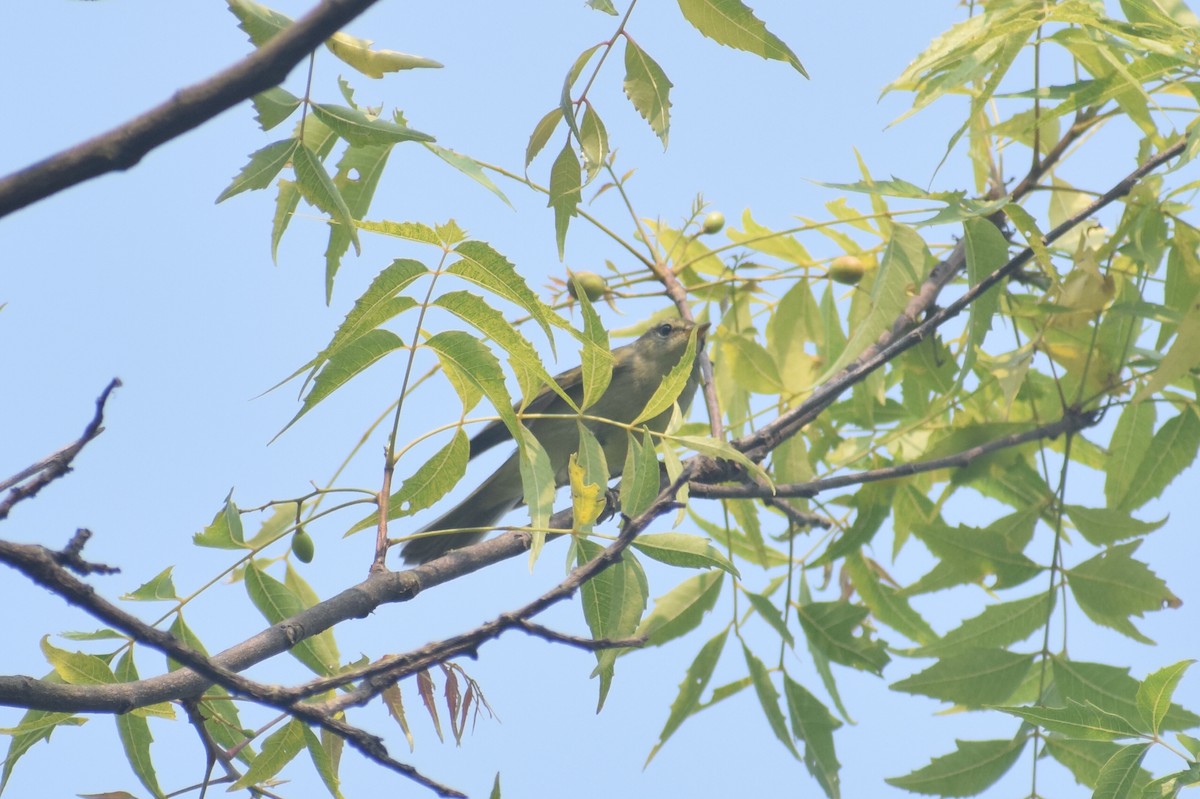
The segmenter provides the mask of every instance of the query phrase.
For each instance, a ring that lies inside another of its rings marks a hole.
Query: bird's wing
[[[512,439],[511,433],[502,420],[496,420],[488,424],[470,439],[469,456],[472,458],[493,447]],[[543,387],[525,407],[524,413],[536,414],[551,412],[556,402],[560,407],[555,410],[567,410],[559,395],[547,386]],[[582,395],[581,377],[582,373],[579,366],[558,375],[554,378],[561,388],[578,403]],[[520,412],[520,404],[513,405],[514,412]]]

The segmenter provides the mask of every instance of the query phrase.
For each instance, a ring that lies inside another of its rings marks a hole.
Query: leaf
[[[239,19],[239,27],[245,32],[256,47],[260,47],[275,35],[291,25],[293,19],[250,0],[227,0],[230,10]]]
[[[967,272],[970,283],[973,287],[1009,260],[1009,242],[995,225],[987,219],[976,218],[964,220],[964,230]],[[975,360],[975,353],[981,348],[999,306],[1001,291],[995,286],[978,298],[970,305],[968,326],[969,334],[969,347],[963,363],[962,373],[969,373]]]
[[[1134,725],[1141,724],[1141,713],[1137,705],[1136,696],[1141,684],[1130,676],[1127,669],[1103,664],[1069,660],[1056,656],[1051,662],[1053,667],[1054,683],[1058,693],[1063,699],[1093,705],[1122,718]],[[1200,717],[1173,703],[1161,723],[1161,729],[1180,730],[1200,725]]]
[[[743,587],[743,592],[756,612],[775,630],[789,647],[794,646],[794,639],[784,620],[782,612],[771,601],[767,596],[747,590]]]
[[[296,150],[300,147],[300,142],[292,137],[268,145],[252,153],[249,161],[234,179],[220,194],[215,202],[219,203],[246,190],[268,188],[281,171],[290,163]]]
[[[678,399],[691,377],[695,363],[698,337],[697,329],[693,328],[689,335],[688,343],[681,357],[662,380],[641,411],[631,424],[637,425],[656,417],[670,408]]]
[[[883,583],[860,551],[846,556],[844,565],[856,592],[878,620],[916,642],[928,644],[936,639],[937,635],[921,615],[915,611],[899,591]]]
[[[338,161],[333,183],[345,201],[351,215],[356,221],[355,228],[359,228],[357,220],[367,213],[393,148],[392,143],[372,145],[349,144]],[[326,282],[329,287],[340,268],[341,260],[350,247],[354,230],[345,228],[341,225],[330,225],[325,255],[326,263]]]
[[[491,350],[475,338],[460,331],[444,331],[429,338],[425,344],[436,352],[443,369],[462,400],[464,414],[473,408],[485,394],[509,429],[515,436],[519,426],[500,366]]]
[[[539,355],[530,342],[496,310],[476,294],[465,291],[455,291],[442,295],[435,300],[434,304],[449,311],[473,326],[485,336],[496,342],[506,353],[521,391],[524,405],[533,398],[543,386],[549,386],[574,409],[575,403],[546,370]]]
[[[700,33],[720,44],[761,56],[765,59],[779,60],[789,64],[804,76],[808,75],[797,57],[785,43],[767,30],[765,24],[754,16],[753,11],[738,0],[678,0],[683,15]]]
[[[1009,770],[1019,757],[1027,739],[1020,736],[1012,740],[956,741],[957,748],[954,752],[935,758],[926,766],[902,777],[885,779],[888,784],[913,792],[954,797],[973,796],[987,789]]]
[[[670,99],[669,94],[672,84],[661,67],[630,38],[626,36],[624,92],[637,111],[647,121],[666,149],[669,130]]]
[[[942,638],[916,650],[913,654],[920,656],[940,657],[963,652],[970,649],[1004,647],[1022,641],[1046,625],[1055,606],[1055,592],[1044,592],[1026,598],[988,606],[981,614],[964,621],[956,628],[945,634]]]
[[[608,134],[603,122],[590,103],[586,106],[580,126],[580,145],[588,175],[588,182],[592,181],[600,171],[609,152]]]
[[[518,273],[512,263],[486,243],[477,241],[464,241],[453,249],[460,259],[449,266],[446,271],[470,281],[517,305],[529,313],[550,338],[552,325],[571,330],[571,326],[537,297],[529,288],[523,276]]]
[[[751,392],[762,394],[780,394],[783,390],[783,384],[776,362],[763,346],[756,341],[752,331],[723,334],[718,341],[725,364],[732,368],[734,378],[740,386]]]
[[[576,452],[569,456],[568,466],[569,484],[572,502],[573,530],[586,534],[591,532],[592,527],[605,508],[604,487],[598,483],[587,480],[584,467],[579,464]]]
[[[556,107],[539,120],[531,134],[526,149],[524,166],[527,169],[552,136],[563,116],[560,108]]]
[[[810,644],[834,662],[879,674],[890,660],[882,641],[871,641],[866,632],[857,636],[853,632],[861,627],[869,612],[866,608],[843,601],[830,602],[811,602],[797,606],[797,616]]]
[[[396,259],[374,278],[366,291],[357,299],[329,342],[312,360],[300,367],[273,388],[280,386],[307,370],[312,374],[330,359],[372,331],[404,312],[416,306],[416,301],[400,293],[419,277],[430,273],[428,268],[418,261],[411,259]]]
[[[254,95],[251,100],[256,112],[256,118],[261,128],[264,132],[276,126],[287,118],[300,105],[301,100],[280,87],[276,86]]]
[[[1128,512],[1115,509],[1091,508],[1075,505],[1066,505],[1065,510],[1080,533],[1088,542],[1098,546],[1104,546],[1126,539],[1144,536],[1162,527],[1166,523],[1167,518],[1154,522],[1145,522],[1135,518]]]
[[[627,431],[628,443],[620,488],[620,504],[623,514],[631,518],[636,518],[650,506],[660,493],[660,479],[659,464],[652,439],[649,432],[645,432],[640,441],[632,431]]]
[[[677,567],[706,569],[715,567],[727,572],[736,577],[740,576],[736,568],[728,558],[712,546],[711,542],[707,537],[680,533],[660,533],[652,534],[642,533],[633,541],[632,546],[652,559]]]
[[[1142,719],[1151,733],[1158,735],[1162,728],[1162,724],[1171,708],[1171,696],[1185,672],[1196,660],[1185,660],[1159,670],[1147,677],[1139,687],[1136,697],[1137,706]]]
[[[278,730],[267,737],[263,744],[262,750],[242,777],[228,789],[232,791],[241,790],[264,783],[280,772],[305,746],[304,723],[293,718]]]
[[[338,767],[337,759],[308,726],[304,725],[302,729],[304,734],[304,742],[314,766],[330,794],[335,799],[343,799],[339,786]],[[343,740],[333,736],[332,740],[339,741]]]
[[[727,627],[704,644],[693,661],[689,666],[679,687],[679,691],[671,706],[667,721],[659,735],[659,739],[648,755],[645,766],[649,764],[656,754],[686,719],[696,712],[700,704],[700,698],[710,681],[729,634]]]
[[[385,73],[418,68],[442,68],[442,64],[431,59],[390,50],[374,50],[370,48],[372,41],[358,38],[342,32],[337,32],[325,42],[326,46],[335,56],[361,73],[372,78],[382,78]]]
[[[1033,656],[1012,652],[1002,649],[969,649],[945,657],[921,672],[892,684],[891,689],[929,696],[972,708],[978,708],[1008,701],[1029,673],[1033,663]]]
[[[8,752],[4,760],[3,771],[0,775],[0,792],[5,787],[17,762],[32,746],[41,741],[48,741],[57,726],[79,726],[85,723],[87,719],[68,713],[37,710],[29,710],[24,714],[16,727],[5,731],[11,736]],[[51,682],[61,682],[52,672],[46,679]]]
[[[631,636],[638,627],[647,602],[648,588],[645,574],[636,559],[626,552],[620,560],[583,584],[580,590],[581,603],[589,629],[594,639],[617,639]],[[597,713],[603,707],[613,676],[618,650],[609,648],[596,651],[597,665],[592,675],[601,677]],[[587,539],[577,539],[577,564],[582,565],[596,558],[605,548]]]
[[[1016,716],[1028,722],[1042,727],[1048,731],[1060,733],[1069,737],[1090,740],[1110,741],[1138,736],[1139,732],[1129,721],[1090,704],[1082,704],[1072,701],[1065,707],[995,707],[1000,711]]]
[[[837,760],[832,733],[842,725],[817,698],[785,672],[783,676],[785,693],[794,736],[805,743],[804,762],[809,772],[817,781],[830,799],[838,799],[840,795],[840,764]]]
[[[98,656],[78,651],[71,652],[54,647],[49,641],[49,636],[41,638],[41,650],[61,681],[70,685],[104,685],[116,683],[117,679],[106,660]]]
[[[470,157],[432,143],[425,143],[426,148],[444,161],[488,190],[512,209],[512,203],[498,186],[487,175],[479,162]]]
[[[173,567],[168,567],[149,581],[143,584],[133,592],[121,596],[122,600],[139,601],[153,601],[176,600],[180,599],[173,584],[172,573]]]
[[[570,279],[575,287],[584,326],[582,341],[580,370],[583,388],[582,410],[586,410],[596,403],[606,392],[611,382],[614,360],[611,350],[609,336],[585,291],[578,285],[578,278],[571,274]]]
[[[302,145],[293,152],[293,167],[296,178],[296,185],[307,201],[320,210],[329,215],[331,222],[345,227],[355,248],[356,253],[361,253],[361,247],[359,243],[353,217],[345,199],[336,187],[318,156],[306,146]],[[332,292],[332,276],[327,274],[326,285],[327,301]]]
[[[150,745],[153,741],[148,722],[144,716],[130,712],[115,715],[115,721],[120,739],[128,761],[134,772],[143,785],[153,796],[162,798],[164,794],[159,786],[151,758]],[[115,676],[122,682],[133,682],[139,679],[131,650],[126,650],[118,662]]]
[[[1110,442],[1105,485],[1105,494],[1109,508],[1122,508],[1149,450],[1156,419],[1156,409],[1154,403],[1126,404],[1119,417]]]
[[[1140,766],[1149,748],[1149,742],[1121,747],[1102,767],[1097,780],[1097,786],[1093,795],[1093,799],[1125,799],[1130,793],[1141,774]]]
[[[282,434],[321,402],[362,372],[392,352],[405,348],[403,341],[394,333],[385,329],[376,328],[365,332],[347,341],[328,357],[320,371],[316,376],[312,387],[304,398],[301,408],[280,432]]]
[[[793,744],[782,712],[779,706],[779,695],[764,664],[743,644],[743,652],[757,696],[769,724],[776,737],[791,753],[798,761],[801,757]]]
[[[1128,491],[1118,506],[1124,510],[1133,510],[1158,497],[1169,484],[1185,469],[1193,463],[1200,448],[1200,415],[1194,407],[1185,407],[1181,413],[1165,422],[1150,440],[1146,458],[1142,462],[1142,466],[1131,478]]]
[[[557,485],[555,471],[549,456],[538,439],[525,426],[519,426],[515,437],[518,445],[518,460],[524,495],[524,500],[529,510],[534,531],[530,554],[531,564],[536,561],[545,538],[545,530],[549,525]]]
[[[1178,599],[1146,564],[1131,558],[1141,541],[1114,546],[1065,572],[1072,594],[1084,612],[1095,622],[1112,628],[1136,640],[1150,643],[1129,620],[1130,615],[1141,617],[1143,613],[1178,603]]]
[[[702,572],[685,580],[662,596],[656,599],[653,608],[642,620],[635,632],[635,636],[646,637],[648,646],[660,646],[685,634],[698,627],[703,618],[715,605],[723,585],[723,571],[714,569]],[[639,536],[635,544],[639,541],[647,536]]]
[[[664,440],[670,441],[681,445],[698,453],[719,459],[731,461],[746,469],[755,482],[768,486],[773,485],[770,477],[760,465],[751,460],[743,453],[735,449],[727,442],[720,441],[710,436],[680,435],[664,436]]]
[[[572,456],[574,461],[582,471],[584,482],[598,487],[604,497],[605,504],[607,504],[607,490],[610,474],[603,448],[592,431],[584,424],[582,419],[575,419],[579,438],[578,451]],[[576,529],[581,532],[590,532],[590,525],[582,524],[581,518],[576,514],[574,521]]]
[[[581,201],[581,167],[569,140],[567,140],[551,168],[547,207],[554,208],[555,228],[559,259],[564,258],[565,239],[570,219],[578,214],[578,207]]]
[[[352,144],[366,146],[397,143],[407,141],[434,142],[434,137],[388,120],[370,116],[362,110],[345,106],[326,104],[312,104],[311,109],[315,117],[327,125],[332,131]]]
[[[219,686],[210,686],[205,692],[205,698],[199,702],[198,708],[205,721],[205,728],[214,741],[228,750],[238,752],[237,757],[246,763],[255,752],[244,733],[236,704],[228,696],[228,692]],[[170,633],[184,645],[203,655],[208,654],[202,642],[184,621],[182,613],[177,613],[169,629]],[[168,657],[167,665],[170,672],[182,668],[181,664]]]
[[[469,440],[460,426],[455,432],[454,437],[401,484],[400,488],[389,497],[387,516],[389,520],[409,516],[435,504],[455,486],[465,473],[469,455]],[[378,513],[374,512],[347,530],[346,536],[378,524]]]
[[[294,589],[277,580],[251,563],[245,568],[244,579],[249,598],[270,624],[277,624],[298,614],[306,608],[305,603]],[[298,642],[289,651],[301,662],[319,675],[328,676],[335,672],[339,666],[335,653],[331,653],[332,635],[328,629],[321,633]]]

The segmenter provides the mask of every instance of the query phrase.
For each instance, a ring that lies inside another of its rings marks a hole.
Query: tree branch
[[[0,217],[53,195],[62,190],[109,172],[126,170],[137,164],[150,151],[194,128],[250,97],[283,82],[292,68],[323,42],[378,0],[323,0],[315,8],[247,57],[204,81],[178,91],[168,100],[114,129],[0,179]]]

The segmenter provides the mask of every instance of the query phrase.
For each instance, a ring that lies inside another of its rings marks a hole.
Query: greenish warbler
[[[684,355],[694,328],[697,334],[695,353],[701,352],[709,324],[697,326],[682,319],[659,322],[632,343],[614,350],[611,382],[601,397],[583,413],[627,425],[639,416],[664,379]],[[485,531],[433,534],[438,531],[465,528],[487,528],[495,526],[505,514],[522,504],[524,493],[516,451],[502,465],[462,502],[422,529],[415,538],[404,545],[402,554],[406,563],[424,563],[457,548],[468,546],[483,538]],[[548,454],[558,487],[568,483],[568,458],[580,448],[576,413],[559,395],[545,386],[525,407],[524,414],[559,415],[555,418],[527,418],[524,424]],[[584,423],[602,446],[611,478],[621,475],[628,447],[627,429],[586,418]],[[470,458],[513,437],[507,427],[498,419],[485,427],[470,440]],[[553,378],[577,406],[583,400],[582,370],[578,366]],[[699,365],[694,362],[691,374],[677,401],[684,412],[689,407],[699,381]],[[664,432],[671,415],[670,407],[644,424],[654,432]]]

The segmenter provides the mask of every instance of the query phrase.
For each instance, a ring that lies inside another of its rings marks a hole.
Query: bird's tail
[[[468,546],[477,542],[486,535],[486,531],[438,534],[436,531],[475,527],[492,527],[507,513],[522,502],[518,471],[515,493],[506,486],[507,469],[503,467],[485,481],[464,500],[418,532],[418,537],[406,543],[401,552],[406,564],[421,564],[437,558],[451,550]]]

